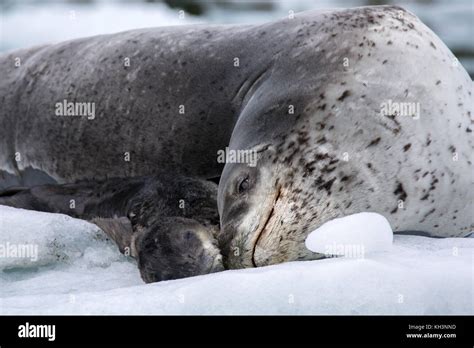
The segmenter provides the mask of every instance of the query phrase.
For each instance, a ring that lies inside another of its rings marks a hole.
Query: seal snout
[[[154,224],[139,237],[136,244],[138,252],[138,264],[143,280],[148,283],[152,282],[182,278],[212,273],[224,270],[222,259],[214,235],[215,226],[202,224],[193,219],[178,217],[167,217],[159,220]]]
[[[223,263],[223,259],[221,254],[219,254],[214,257],[214,258],[210,268],[209,269],[207,273],[213,273],[220,272],[225,270]]]

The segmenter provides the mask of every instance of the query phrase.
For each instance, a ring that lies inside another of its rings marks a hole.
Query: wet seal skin
[[[85,219],[99,226],[117,245],[121,252],[135,258],[143,280],[148,283],[211,273],[224,270],[222,260],[215,237],[219,227],[216,199],[217,187],[214,183],[182,176],[158,175],[150,177],[118,178],[102,181],[84,181],[73,184],[54,184],[37,186],[32,188],[13,188],[0,194],[0,204],[31,210],[65,214],[78,218]]]
[[[217,26],[198,25],[144,29],[80,39],[13,52],[0,57],[0,122],[0,169],[19,176],[28,168],[39,169],[61,183],[87,179],[151,175],[159,169],[201,178],[220,177],[217,201],[221,227],[218,238],[225,265],[230,268],[255,267],[295,260],[315,259],[321,256],[307,251],[303,242],[309,233],[331,219],[361,212],[376,212],[386,217],[395,231],[424,231],[438,237],[465,236],[472,230],[472,104],[472,80],[444,43],[414,15],[397,6],[372,6],[359,8],[310,11],[264,24]],[[232,151],[246,150],[258,153],[257,165],[216,161],[216,153],[228,147]],[[63,100],[88,103],[85,117],[56,116],[55,104],[66,105]],[[14,66],[15,57],[21,57],[21,67]]]

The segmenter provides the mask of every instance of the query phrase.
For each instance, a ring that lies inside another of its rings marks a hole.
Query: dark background
[[[313,9],[362,6],[367,5],[395,4],[400,5],[419,16],[433,31],[437,33],[459,59],[470,75],[474,77],[474,0],[404,0],[400,1],[382,0],[204,0],[197,1],[189,0],[0,0],[0,52],[48,42],[55,42],[73,38],[121,31],[135,28],[196,23],[258,23],[287,16],[290,10],[297,12]],[[178,16],[181,9],[185,11],[184,20]]]

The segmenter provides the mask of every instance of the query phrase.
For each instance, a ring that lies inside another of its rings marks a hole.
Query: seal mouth
[[[281,195],[281,185],[277,184],[277,188],[276,193],[272,201],[271,208],[262,221],[263,221],[263,224],[261,224],[255,233],[256,237],[252,247],[252,254],[251,259],[253,267],[258,267],[255,258],[255,254],[257,245],[265,231],[269,222],[273,216],[275,212],[275,207],[276,203],[280,197]]]

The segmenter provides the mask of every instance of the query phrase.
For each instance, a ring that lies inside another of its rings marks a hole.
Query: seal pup
[[[0,204],[26,209],[56,213],[61,213],[87,220],[99,226],[117,245],[121,252],[136,259],[143,280],[148,283],[222,271],[222,258],[216,244],[215,235],[219,228],[216,200],[217,186],[213,183],[181,176],[158,175],[151,177],[117,178],[104,181],[85,181],[72,184],[54,184],[37,186],[32,188],[13,188],[0,194]]]

